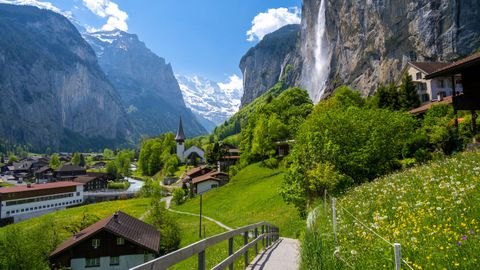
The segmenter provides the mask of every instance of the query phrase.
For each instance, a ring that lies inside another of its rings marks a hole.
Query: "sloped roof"
[[[458,73],[463,69],[476,64],[480,64],[480,52],[477,52],[469,56],[459,60],[446,66],[436,70],[436,71],[428,75],[426,78],[429,79],[441,76],[450,75]]]
[[[80,166],[71,164],[66,164],[64,165],[55,171],[61,172],[76,171],[85,171],[86,169]]]
[[[55,256],[85,240],[99,231],[104,230],[116,235],[122,237],[131,242],[148,249],[156,253],[159,251],[160,239],[160,233],[152,226],[121,211],[117,211],[116,213],[106,218],[95,223],[76,234],[57,247],[55,251],[50,254],[50,257]]]
[[[229,175],[223,172],[219,172],[215,171],[215,172],[208,173],[206,174],[192,179],[192,183],[194,184],[210,180],[219,181],[223,181],[220,179],[216,177],[221,176],[219,175],[227,176]]]
[[[185,141],[186,137],[184,134],[182,120],[180,116],[179,126],[175,137],[176,142],[177,141]]]
[[[95,176],[82,175],[82,176],[75,177],[73,180],[74,182],[83,183],[81,184],[86,184],[94,180],[100,178]]]
[[[410,62],[408,63],[420,70],[427,74],[427,75],[447,66],[451,64],[450,63],[436,62]]]
[[[190,176],[199,172],[207,168],[206,167],[205,165],[202,166],[196,167],[189,170],[185,173],[185,176]]]
[[[423,113],[430,109],[433,106],[443,104],[452,104],[452,96],[449,96],[444,98],[440,101],[434,101],[423,105],[417,108],[413,109],[409,111],[412,114],[418,114]]]
[[[40,168],[34,172],[35,174],[39,173],[43,173],[51,169],[49,166],[44,166]]]

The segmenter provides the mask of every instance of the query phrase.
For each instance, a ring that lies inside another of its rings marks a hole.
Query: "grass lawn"
[[[92,221],[100,220],[114,213],[115,211],[120,210],[137,218],[143,215],[150,208],[150,199],[146,198],[141,199],[121,200],[94,204],[62,210],[47,214],[39,217],[26,220],[15,224],[9,225],[0,229],[0,236],[5,232],[6,228],[12,227],[16,227],[22,230],[32,229],[48,220],[53,221],[57,229],[58,234],[63,238],[66,239],[72,235],[68,230],[68,228],[77,224],[80,224],[84,216]]]
[[[480,152],[469,152],[384,177],[350,190],[344,195],[338,198],[337,214],[339,255],[356,269],[394,269],[393,248],[387,243],[362,226],[347,213],[349,212],[356,216],[362,223],[368,226],[391,243],[400,243],[402,247],[402,257],[415,269],[478,269],[480,248]],[[334,251],[331,211],[328,206],[326,214],[321,206],[314,230],[307,232],[303,244],[302,261],[304,269],[350,269],[345,263],[335,259],[332,255]]]
[[[283,181],[283,173],[280,169],[274,170],[262,167],[258,163],[247,167],[239,172],[236,176],[231,179],[230,183],[220,188],[209,191],[203,195],[203,210],[205,215],[215,219],[231,227],[240,227],[262,221],[266,221],[271,223],[280,227],[280,232],[282,236],[296,238],[305,227],[304,223],[300,218],[294,207],[286,204],[278,193],[278,189]],[[197,213],[199,212],[199,197],[189,200],[185,204],[178,206],[172,206],[175,210]]]

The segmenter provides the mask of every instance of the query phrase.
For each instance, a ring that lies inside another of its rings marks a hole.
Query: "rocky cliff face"
[[[48,147],[59,150],[78,149],[97,149],[108,146],[113,146],[125,141],[132,133],[130,123],[119,98],[97,63],[96,57],[90,46],[86,43],[73,25],[64,17],[53,12],[27,6],[16,6],[0,4],[0,137],[13,142],[32,145],[33,149],[44,149]]]
[[[164,58],[158,56],[146,47],[144,43],[140,41],[136,35],[127,33],[119,30],[100,32],[84,34],[85,39],[91,44],[97,55],[100,65],[120,95],[134,126],[141,135],[152,136],[167,132],[175,132],[178,126],[179,117],[181,116],[188,136],[194,136],[206,133],[206,131],[193,114],[186,106],[178,83],[174,75],[171,65],[166,63]]]
[[[340,85],[350,85],[366,95],[373,93],[378,85],[394,81],[408,61],[450,61],[467,55],[480,48],[480,21],[477,14],[480,9],[480,1],[474,0],[406,0],[398,1],[362,0],[358,1],[342,0],[304,0],[302,15],[302,55],[304,59],[320,58],[314,46],[320,40],[329,45],[327,57],[323,57],[329,67],[325,95],[330,94],[334,88]],[[318,37],[319,30],[322,20],[319,16],[322,1],[325,1],[325,37]],[[318,85],[308,89],[314,101],[318,101],[322,87]],[[303,72],[314,69],[314,61],[305,61]],[[303,75],[302,84],[305,88],[307,79]]]
[[[244,106],[252,101],[267,91],[277,83],[280,79],[284,80],[286,85],[295,85],[299,80],[301,65],[301,60],[299,56],[299,51],[300,25],[287,25],[276,31],[267,35],[254,47],[250,49],[242,59],[239,66],[243,74],[244,93],[241,100],[241,106]]]

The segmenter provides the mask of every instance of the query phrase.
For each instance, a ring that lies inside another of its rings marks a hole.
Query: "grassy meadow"
[[[203,195],[203,211],[204,215],[211,217],[231,227],[240,227],[262,221],[266,221],[271,223],[280,227],[281,236],[297,238],[305,226],[294,207],[286,204],[278,193],[278,189],[283,181],[283,171],[279,169],[270,169],[262,167],[258,164],[254,164],[245,168],[230,180],[230,183],[220,188],[209,191]],[[199,212],[199,197],[189,200],[185,204],[171,207],[176,210],[197,213]]]
[[[318,209],[318,215],[313,229],[306,232],[303,242],[302,261],[302,269],[347,269],[352,267],[356,269],[394,269],[394,260],[393,247],[360,224],[360,222],[372,229],[390,243],[401,243],[403,259],[414,269],[478,269],[480,248],[480,152],[467,152],[445,159],[436,161],[401,172],[386,176],[369,183],[356,187],[338,198],[337,206],[338,234],[338,244],[337,259],[333,255],[335,250],[330,203],[325,209],[321,203]],[[358,220],[354,219],[349,213],[353,214]],[[402,267],[407,267],[404,263]]]

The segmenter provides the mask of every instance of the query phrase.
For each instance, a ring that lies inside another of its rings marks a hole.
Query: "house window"
[[[218,184],[213,184],[212,183],[211,188],[217,188],[218,186]]]
[[[118,237],[117,240],[117,245],[124,245],[125,241],[124,242],[124,238]]]
[[[438,79],[437,84],[438,88],[444,88],[445,87],[445,83],[443,79],[439,80]]]
[[[422,75],[421,72],[417,72],[416,75],[416,79],[418,80],[422,79]]]
[[[86,258],[85,265],[87,267],[96,267],[100,266],[100,258],[96,257],[98,258]]]
[[[120,264],[119,259],[119,257],[117,256],[113,257],[110,257],[110,265],[118,265]]]
[[[100,245],[100,239],[93,239],[92,241],[92,245],[94,248],[98,248]]]
[[[421,96],[421,100],[422,102],[426,102],[430,101],[430,98],[429,94],[422,94]]]

